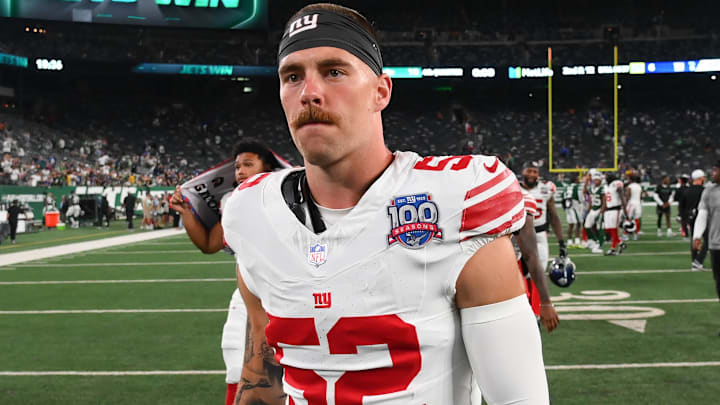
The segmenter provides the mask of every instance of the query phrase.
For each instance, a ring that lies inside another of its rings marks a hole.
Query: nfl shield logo
[[[311,246],[308,253],[308,262],[313,265],[317,267],[325,263],[327,256],[327,244],[320,244],[318,243]]]

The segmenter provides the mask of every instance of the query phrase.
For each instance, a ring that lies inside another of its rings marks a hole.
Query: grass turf
[[[610,257],[591,255],[584,249],[569,250],[579,272],[576,282],[566,290],[551,285],[552,295],[573,294],[573,298],[556,303],[564,314],[602,314],[614,316],[651,310],[662,315],[647,318],[643,333],[602,320],[562,320],[556,332],[542,334],[546,366],[640,363],[695,362],[720,362],[720,318],[711,272],[689,272],[688,244],[679,237],[656,237],[651,210],[646,208],[645,233],[637,244],[631,240],[625,255]],[[24,371],[223,370],[219,343],[225,312],[63,314],[0,314],[0,371]],[[35,281],[196,279],[212,278],[233,279],[232,258],[224,254],[204,255],[196,251],[185,235],[17,265],[0,271],[0,282]],[[0,376],[0,404],[50,403],[55,404],[218,404],[224,400],[224,375],[80,376]],[[0,310],[99,309],[225,309],[234,287],[232,280],[215,281],[81,284],[0,284]],[[552,404],[712,404],[720,395],[720,384],[715,383],[720,367],[675,367],[660,368],[547,370]],[[54,245],[111,236],[96,228],[22,235],[16,249]],[[597,297],[588,300],[589,291],[613,291],[625,293],[625,298],[606,301],[604,311],[580,310],[574,304],[599,305]],[[663,273],[629,273],[625,272],[664,269],[683,271]],[[110,231],[125,234],[124,223],[114,223]],[[679,303],[657,302],[676,299],[702,301]],[[558,251],[551,237],[551,256]]]

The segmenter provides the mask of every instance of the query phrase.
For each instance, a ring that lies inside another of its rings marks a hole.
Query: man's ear
[[[378,78],[377,88],[376,107],[377,112],[384,110],[389,104],[391,97],[393,84],[391,79],[388,74],[382,73]]]

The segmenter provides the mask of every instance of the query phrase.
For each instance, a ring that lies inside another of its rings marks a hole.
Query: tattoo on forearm
[[[252,358],[253,337],[252,337],[250,321],[248,319],[246,326],[246,334],[245,349],[244,360],[243,364],[245,365],[249,363]]]
[[[284,405],[286,396],[283,392],[282,387],[283,370],[274,357],[274,351],[264,338],[260,339],[259,335],[254,336],[249,321],[246,332],[246,342],[243,375],[234,403],[238,405],[242,402],[247,405]]]

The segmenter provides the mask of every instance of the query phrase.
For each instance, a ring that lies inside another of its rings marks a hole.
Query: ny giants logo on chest
[[[442,239],[442,230],[437,226],[438,218],[438,207],[431,199],[430,194],[417,194],[395,198],[391,201],[391,205],[387,207],[391,224],[391,228],[388,238],[388,244],[392,245],[398,241],[404,247],[412,249],[419,249],[423,247],[433,239]]]

